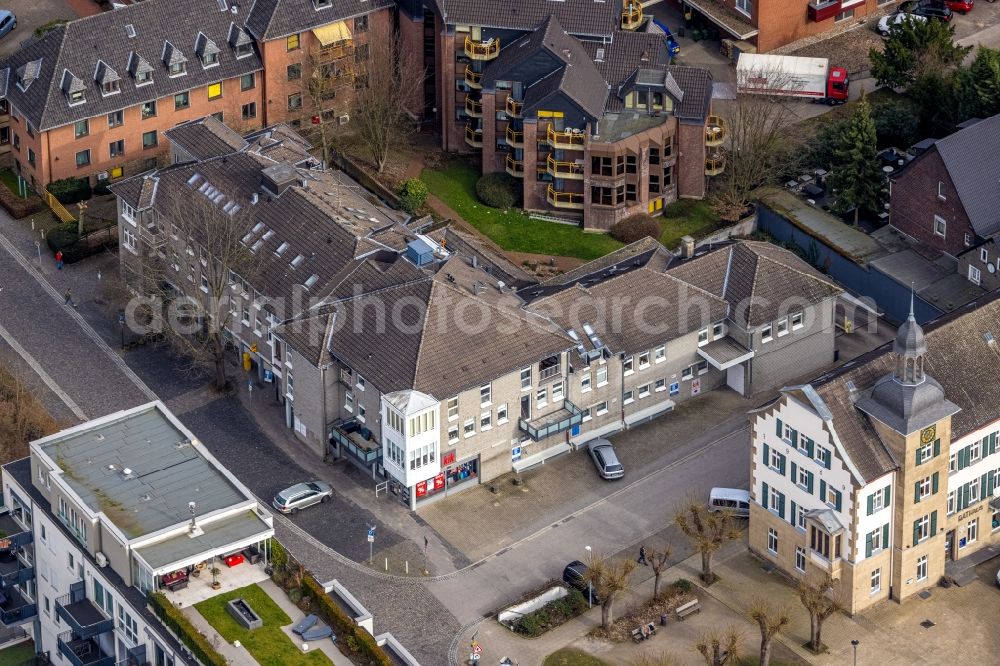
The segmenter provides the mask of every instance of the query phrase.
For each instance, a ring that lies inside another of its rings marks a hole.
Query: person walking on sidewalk
[[[71,291],[68,287],[65,293],[65,300],[64,305],[70,306],[77,307],[74,302],[73,304]]]
[[[649,564],[646,558],[647,553],[644,545],[640,547],[639,556],[637,562],[644,565],[649,566]]]
[[[61,250],[57,250],[55,253],[55,259],[57,270],[61,270],[64,264],[63,254]]]

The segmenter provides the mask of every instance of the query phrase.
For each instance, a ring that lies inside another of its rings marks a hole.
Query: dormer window
[[[236,47],[236,52],[237,58],[246,57],[244,56],[252,55],[253,51],[252,44],[249,43],[245,44],[241,44]]]
[[[40,77],[42,63],[42,59],[38,59],[24,64],[16,70],[17,78],[17,86],[22,91],[27,91],[28,87]]]
[[[216,44],[203,33],[199,33],[196,40],[196,46],[195,50],[197,55],[201,61],[203,67],[211,67],[219,64],[219,60],[218,55],[220,50]]]
[[[115,79],[117,80],[106,82],[102,87],[102,91],[104,95],[111,95],[120,92],[120,85],[119,80]]]
[[[69,94],[70,105],[83,103],[86,101],[84,91],[80,90],[78,91],[74,91]]]
[[[137,53],[133,51],[130,55],[128,67],[129,72],[133,77],[137,86],[146,85],[152,83],[152,66],[143,58]]]
[[[180,76],[186,74],[186,65],[187,59],[182,52],[167,40],[164,45],[162,59],[168,70],[171,77]]]
[[[105,96],[116,94],[120,92],[120,77],[116,71],[111,68],[103,61],[99,61],[95,73],[95,81],[101,87],[102,93]]]
[[[313,0],[314,8],[318,10],[318,9],[322,9],[332,7],[332,0]]]
[[[237,58],[242,58],[253,54],[253,43],[248,33],[238,27],[235,23],[231,23],[229,34],[229,43],[234,48]]]
[[[86,85],[83,80],[76,76],[67,69],[63,73],[61,88],[67,96],[70,106],[81,104],[86,101],[85,96]]]
[[[135,78],[137,85],[145,84],[152,82],[152,71],[143,71],[141,72],[137,72]]]
[[[169,72],[170,76],[178,76],[182,75],[186,73],[186,63],[182,62],[178,62],[180,63],[175,63],[169,66]]]

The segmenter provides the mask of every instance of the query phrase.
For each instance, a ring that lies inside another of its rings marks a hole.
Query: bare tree
[[[759,666],[769,666],[772,648],[772,642],[776,635],[790,623],[790,617],[787,608],[773,606],[764,598],[760,597],[753,600],[747,610],[747,615],[749,619],[757,624],[761,635]]]
[[[811,574],[802,579],[799,584],[798,592],[801,603],[806,609],[810,617],[810,649],[815,653],[819,653],[822,648],[821,635],[823,623],[833,614],[842,608],[835,581],[827,574]]]
[[[739,648],[742,637],[739,631],[734,627],[730,627],[721,635],[715,632],[710,633],[702,636],[695,645],[695,649],[701,654],[708,666],[728,666],[738,664],[739,660]]]
[[[672,553],[672,548],[668,545],[661,549],[653,548],[649,549],[648,560],[650,566],[654,574],[654,583],[653,598],[658,600],[662,573],[666,568]]]
[[[690,500],[686,506],[675,514],[675,522],[684,534],[690,538],[701,555],[702,563],[702,580],[709,586],[716,580],[712,569],[712,557],[727,541],[739,539],[742,534],[742,529],[737,523],[737,517],[730,511],[711,511],[707,505],[697,500]]]
[[[6,463],[28,455],[28,442],[53,433],[58,429],[58,425],[37,399],[31,394],[18,376],[0,368],[0,463]]]
[[[177,192],[157,214],[159,231],[165,245],[162,252],[151,250],[142,254],[140,266],[129,282],[145,296],[157,299],[158,308],[150,306],[137,317],[147,317],[156,330],[162,331],[171,345],[190,360],[192,369],[207,365],[213,368],[214,386],[220,390],[227,388],[226,341],[237,311],[250,308],[252,285],[259,277],[261,260],[243,240],[254,224],[247,210],[229,201],[216,202],[195,190],[188,192]]]
[[[406,144],[415,126],[411,113],[424,82],[425,74],[419,54],[403,47],[398,32],[389,26],[373,25],[369,40],[366,59],[359,59],[359,69],[352,120],[363,143],[379,172],[383,171],[392,149]]]
[[[629,662],[629,666],[677,666],[681,663],[675,656],[667,652],[655,653],[649,652],[645,652],[638,655]]]
[[[613,559],[592,555],[588,564],[587,579],[600,602],[602,611],[602,627],[609,629],[614,620],[613,615],[613,605],[616,598],[620,593],[628,589],[631,575],[637,565],[635,561],[628,559]]]
[[[300,132],[321,149],[324,162],[330,163],[331,144],[341,123],[341,117],[350,110],[352,89],[356,79],[357,59],[362,57],[368,47],[364,45],[356,46],[350,39],[323,47],[312,47],[306,56],[305,67],[306,84],[303,88],[302,107],[300,111]]]
[[[756,92],[752,93],[738,92],[735,101],[730,104],[727,118],[728,140],[725,170],[720,189],[715,198],[716,211],[725,219],[738,219],[751,203],[754,190],[778,182],[783,174],[795,168],[796,158],[802,154],[800,133],[792,127],[798,120],[787,99],[780,96]],[[738,72],[737,90],[754,89],[754,80],[767,80],[769,90],[793,86],[787,75],[779,71],[762,72]]]

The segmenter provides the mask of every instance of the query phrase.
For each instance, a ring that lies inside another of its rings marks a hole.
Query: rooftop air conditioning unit
[[[344,114],[340,116],[339,116],[337,120],[337,121],[339,125],[343,125],[347,124],[350,120],[350,118],[349,114]]]
[[[102,552],[97,552],[95,555],[95,559],[98,566],[102,568],[108,566],[108,560],[106,555]]]

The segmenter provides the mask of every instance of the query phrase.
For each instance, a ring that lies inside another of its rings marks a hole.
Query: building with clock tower
[[[784,388],[777,400],[751,413],[751,507],[749,542],[751,551],[796,579],[817,571],[832,576],[847,612],[856,613],[884,600],[902,601],[947,577],[963,582],[988,545],[1000,544],[1000,499],[993,497],[1000,473],[1000,400],[987,388],[1000,380],[1000,293],[994,293],[947,317],[919,327],[911,312],[892,343],[809,383]]]

